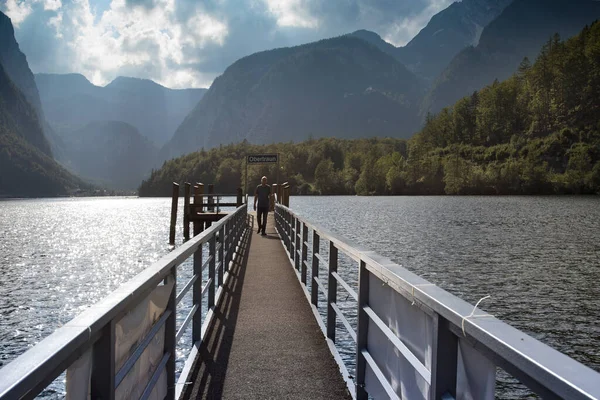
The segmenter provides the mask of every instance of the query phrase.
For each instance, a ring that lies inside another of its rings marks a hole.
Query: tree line
[[[245,155],[253,153],[281,153],[279,181],[289,181],[294,194],[355,194],[364,195],[435,194],[546,194],[557,193],[576,194],[600,192],[600,52],[600,23],[596,22],[571,39],[563,41],[556,35],[543,46],[534,64],[525,58],[516,73],[506,81],[494,83],[462,99],[434,116],[427,116],[422,130],[409,140],[386,138],[348,140],[332,138],[313,139],[299,143],[282,143],[259,146],[244,142],[196,152],[166,162],[140,185],[139,192],[141,196],[169,195],[172,181],[214,183],[219,191],[233,191],[245,183]],[[273,182],[277,173],[275,164],[248,167],[248,181],[255,185],[263,174]]]

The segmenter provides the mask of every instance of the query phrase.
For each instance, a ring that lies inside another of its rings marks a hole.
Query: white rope
[[[488,295],[479,300],[474,307],[472,311],[469,315],[462,318],[462,322],[461,325],[463,334],[466,338],[465,328],[464,325],[466,320],[469,319],[477,318],[482,317],[489,317],[492,315],[486,314],[474,315],[475,312],[480,303],[484,300],[491,297],[492,296]]]

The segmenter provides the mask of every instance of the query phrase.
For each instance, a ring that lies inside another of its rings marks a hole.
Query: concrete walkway
[[[337,366],[329,350],[274,227],[274,217],[272,213],[268,217],[267,236],[256,234],[256,221],[244,244],[245,256],[240,263],[236,264],[220,305],[216,310],[216,322],[208,329],[206,337],[182,398],[191,399],[351,399]]]

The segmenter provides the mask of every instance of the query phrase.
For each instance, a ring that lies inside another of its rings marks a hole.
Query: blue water
[[[480,307],[600,372],[600,290],[597,283],[600,279],[600,197],[291,197],[292,208],[312,221],[376,251],[471,303],[486,295],[492,295]],[[168,241],[170,199],[106,198],[78,198],[74,199],[0,200],[0,368],[70,319],[171,250]],[[342,260],[341,265],[349,265],[342,273],[350,283],[356,282],[354,264]],[[508,398],[523,398],[529,395],[516,389]],[[181,266],[180,281],[188,276],[188,264]],[[52,389],[59,398],[62,394],[59,383]],[[177,228],[178,244],[182,243],[180,222]],[[180,362],[185,356],[181,347],[177,352]],[[184,337],[181,342],[187,346],[190,338]]]

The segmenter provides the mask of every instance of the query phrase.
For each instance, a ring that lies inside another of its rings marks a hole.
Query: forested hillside
[[[521,60],[526,56],[533,62],[537,57],[541,47],[548,38],[557,32],[564,38],[571,37],[581,31],[586,24],[590,24],[600,17],[600,2],[592,0],[515,0],[502,11],[499,16],[484,28],[477,46],[470,46],[457,53],[437,79],[422,103],[421,113],[424,117],[429,112],[438,113],[441,109],[452,105],[461,98],[492,83],[494,79],[505,80],[515,73]]]
[[[371,139],[349,140],[329,139],[311,140],[297,144],[290,143],[262,146],[256,146],[245,143],[190,154],[167,162],[140,186],[140,195],[168,195],[172,181],[198,181],[217,184],[218,191],[229,191],[241,185],[245,153],[281,152],[282,161],[281,180],[289,180],[295,193],[348,194],[492,194],[600,193],[600,32],[598,21],[564,43],[557,36],[548,40],[535,63],[523,60],[517,74],[503,82],[497,82],[457,102],[454,106],[428,118],[424,129],[408,141],[397,139]],[[261,175],[267,174],[273,182],[276,167],[250,167],[250,182],[257,182]]]

